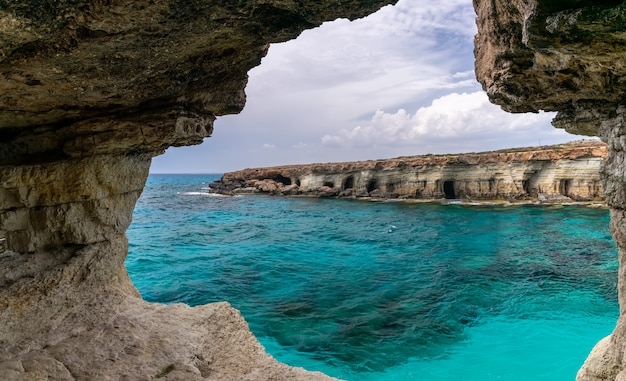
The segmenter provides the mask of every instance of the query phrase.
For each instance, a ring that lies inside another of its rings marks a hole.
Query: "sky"
[[[550,126],[554,113],[510,114],[490,103],[474,75],[473,38],[476,33],[475,16],[471,0],[451,0],[436,2],[429,0],[400,0],[396,6],[386,6],[376,13],[353,22],[343,19],[325,23],[321,27],[305,31],[295,40],[270,46],[269,52],[260,65],[249,72],[246,106],[240,114],[220,117],[216,120],[213,135],[198,146],[173,148],[153,160],[151,173],[219,173],[247,168],[294,164],[366,160],[425,154],[477,152],[506,148],[554,144],[582,138]]]

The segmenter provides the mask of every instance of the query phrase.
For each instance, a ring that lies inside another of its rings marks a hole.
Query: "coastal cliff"
[[[455,155],[430,155],[355,162],[297,165],[249,169],[224,174],[220,180],[210,185],[212,192],[229,194],[238,193],[263,193],[289,195],[304,195],[326,197],[375,197],[432,200],[437,199],[500,200],[525,200],[555,202],[588,201],[604,201],[603,187],[599,172],[600,165],[608,150],[607,145],[599,141],[587,140],[560,145]]]
[[[128,249],[125,234],[136,201],[144,186],[152,158],[169,147],[196,144],[211,135],[214,118],[242,110],[248,70],[259,64],[270,43],[293,39],[302,31],[338,17],[356,18],[369,14],[392,0],[311,0],[187,1],[164,0],[108,1],[82,0],[38,1],[0,1],[0,242],[0,380],[26,380],[161,379],[168,380],[312,380],[329,378],[282,365],[267,356],[237,312],[225,303],[195,307],[145,303],[131,284],[123,264]],[[559,111],[553,124],[573,132],[600,136],[610,148],[601,170],[605,196],[611,211],[611,226],[620,254],[619,291],[621,307],[626,305],[626,107],[625,7],[621,1],[474,0],[479,32],[476,38],[476,75],[493,102],[512,112]],[[579,381],[626,380],[626,311],[622,315],[613,334],[597,345],[578,375]]]

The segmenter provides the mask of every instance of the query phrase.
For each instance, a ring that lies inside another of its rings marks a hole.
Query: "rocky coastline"
[[[543,203],[600,202],[604,201],[604,191],[599,172],[600,166],[608,151],[608,146],[597,140],[582,140],[559,145],[510,149],[489,152],[445,155],[428,155],[369,161],[282,166],[265,168],[257,168],[225,173],[220,180],[210,184],[210,192],[230,195],[257,193],[275,195],[372,199],[432,200],[451,199],[474,201],[536,202]]]
[[[270,44],[294,39],[303,31],[340,17],[356,20],[395,0],[317,0],[177,1],[171,0],[101,1],[83,0],[61,1],[0,1],[0,260],[0,380],[329,380],[327,376],[281,365],[264,352],[237,311],[225,304],[192,307],[144,302],[128,277],[124,264],[129,246],[125,235],[136,202],[145,184],[152,158],[163,153],[168,147],[198,144],[211,135],[216,117],[242,111],[249,69],[259,65]],[[475,41],[475,75],[491,101],[509,112],[557,111],[553,125],[579,135],[599,136],[609,147],[600,169],[603,191],[611,216],[611,230],[619,251],[620,265],[618,287],[620,306],[626,306],[626,32],[626,5],[621,1],[473,0],[478,31]],[[576,377],[578,381],[626,381],[626,313],[623,309],[613,333],[597,344]],[[566,178],[562,187],[571,199],[577,186]],[[329,186],[349,189],[346,178]],[[377,187],[382,192],[404,194],[404,190]],[[464,190],[454,186],[455,196]],[[523,182],[514,188],[524,190]]]

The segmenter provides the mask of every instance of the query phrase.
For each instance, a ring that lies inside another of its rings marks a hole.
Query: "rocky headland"
[[[210,135],[216,116],[239,112],[244,104],[248,70],[259,64],[270,43],[293,39],[302,31],[338,17],[357,19],[394,0],[250,0],[242,1],[112,0],[0,1],[0,242],[0,380],[314,380],[328,377],[279,364],[264,352],[237,312],[225,303],[195,307],[153,304],[142,301],[123,267],[127,251],[126,231],[136,201],[144,186],[151,160],[170,146],[197,144]],[[626,380],[626,113],[626,7],[622,1],[474,0],[478,33],[475,40],[476,76],[493,102],[512,112],[558,111],[554,125],[581,134],[598,136],[608,144],[608,154],[600,169],[605,198],[611,212],[611,228],[620,253],[619,296],[622,314],[613,333],[596,346],[578,375],[578,381]]]
[[[560,145],[522,148],[479,153],[440,155],[427,155],[355,162],[296,165],[249,169],[225,173],[220,180],[209,185],[212,192],[226,194],[261,193],[276,195],[299,195],[319,197],[416,199],[421,200],[450,199],[502,201],[525,201],[558,203],[588,201],[603,202],[604,194],[599,168],[608,151],[608,145],[596,140],[583,140]]]

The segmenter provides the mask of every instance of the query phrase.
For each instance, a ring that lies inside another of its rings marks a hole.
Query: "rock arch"
[[[0,362],[20,363],[25,358],[48,376],[59,379],[120,378],[134,364],[142,364],[137,379],[164,375],[193,380],[212,378],[255,378],[262,372],[275,379],[324,379],[320,376],[291,369],[267,359],[237,313],[226,304],[191,308],[180,305],[163,306],[143,302],[127,277],[123,263],[128,246],[124,235],[135,203],[145,183],[151,159],[169,147],[197,144],[212,133],[214,118],[242,110],[248,70],[260,63],[269,43],[287,41],[306,29],[338,17],[358,18],[394,1],[353,1],[307,0],[295,2],[152,1],[142,0],[113,5],[108,2],[50,2],[19,0],[0,4],[0,148],[0,226],[6,246],[0,271],[0,342],[5,350]],[[606,200],[611,209],[611,225],[622,264],[626,263],[626,204],[625,177],[626,147],[622,138],[626,133],[626,70],[621,1],[475,0],[478,30],[476,40],[476,76],[493,102],[512,112],[559,111],[552,124],[578,134],[599,136],[612,147],[602,171],[606,187]],[[577,376],[579,381],[626,379],[626,317],[621,316],[613,335],[598,344]],[[214,331],[223,322],[247,345],[222,340],[227,334]],[[141,348],[154,341],[161,343],[154,353],[141,358]],[[114,364],[93,351],[122,355]],[[89,342],[91,356],[82,356],[75,350]],[[626,305],[626,292],[620,287],[620,305]]]

